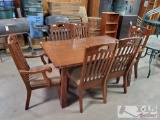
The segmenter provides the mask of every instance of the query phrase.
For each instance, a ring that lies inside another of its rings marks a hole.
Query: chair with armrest
[[[119,77],[123,76],[123,81],[124,93],[127,93],[127,84],[131,82],[128,79],[128,75],[130,71],[131,66],[132,68],[133,61],[136,55],[139,48],[141,42],[141,38],[125,38],[127,39],[119,40],[119,44],[117,52],[115,56],[115,58],[112,65],[109,75],[108,80],[115,78],[121,78]],[[116,81],[119,82],[119,79]]]
[[[57,25],[50,25],[50,31],[52,40],[67,40],[72,38],[71,24],[69,23],[58,22],[58,23],[55,24]]]
[[[72,24],[72,32],[73,36],[72,34],[73,38],[86,38],[90,36],[89,33],[89,23],[85,22],[87,23],[79,22],[75,24]]]
[[[12,57],[19,72],[21,76],[26,87],[27,92],[27,96],[25,108],[26,111],[29,107],[29,104],[32,90],[39,89],[37,88],[42,88],[46,87],[49,88],[52,86],[56,86],[58,89],[58,93],[60,89],[60,78],[59,71],[51,64],[46,64],[46,63],[43,57],[44,57],[45,54],[44,53],[39,55],[30,55],[24,56],[22,51],[19,45],[17,36],[15,35],[10,35],[8,38],[8,47],[10,51]],[[30,67],[27,62],[25,58],[38,58],[36,57],[40,57],[44,65],[39,66],[31,68]]]
[[[83,110],[82,99],[83,90],[91,88],[97,86],[101,86],[102,88],[103,102],[106,103],[106,79],[107,77],[113,61],[116,49],[118,44],[116,43],[111,43],[109,44],[103,44],[95,46],[90,47],[86,47],[85,52],[83,63],[83,65],[70,68],[68,71],[68,76],[69,80],[73,82],[77,88],[79,92],[79,97],[80,111],[82,114]]]

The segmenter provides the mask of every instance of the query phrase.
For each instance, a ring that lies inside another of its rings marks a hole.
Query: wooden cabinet
[[[118,30],[117,34],[117,38],[120,39],[127,37],[127,36],[129,29],[130,25],[134,25],[135,26],[137,22],[137,15],[121,15],[119,21]]]
[[[106,35],[116,38],[117,34],[119,19],[119,14],[118,13],[110,12],[102,12],[101,27],[100,31],[100,35]]]

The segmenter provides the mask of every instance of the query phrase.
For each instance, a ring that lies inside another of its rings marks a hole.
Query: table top
[[[147,48],[155,50],[160,51],[160,36],[157,37],[156,35],[150,35],[150,37],[149,38],[146,46]]]
[[[57,67],[67,67],[76,65],[81,64],[82,64],[84,56],[84,51],[86,46],[90,46],[109,43],[113,43],[118,40],[117,39],[107,36],[99,36],[95,37],[91,37],[79,39],[61,40],[56,41],[52,41],[42,42],[41,45],[44,50],[56,68]]]

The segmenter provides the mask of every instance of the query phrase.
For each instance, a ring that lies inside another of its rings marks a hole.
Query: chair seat
[[[73,79],[74,81],[77,85],[80,83],[81,74],[82,70],[82,66],[75,66],[77,67],[73,67],[68,70],[68,75],[72,81]],[[96,78],[100,78],[101,74],[97,74],[99,75],[93,76]],[[94,79],[92,75],[91,77],[92,81]]]
[[[77,67],[73,67],[68,70],[68,74],[70,78],[76,82],[78,85],[80,82],[81,75],[82,67],[83,66],[75,66]]]
[[[145,20],[144,22],[149,25],[156,26],[156,27],[160,27],[160,21],[156,20]]]
[[[47,76],[51,82],[51,85],[59,84],[60,82],[60,76],[59,69],[56,68],[52,65],[54,64],[48,64],[44,65],[31,68],[30,70],[36,70],[47,67],[51,67],[52,68],[52,72],[51,73],[47,72],[46,73]],[[46,82],[43,77],[42,73],[38,73],[36,74],[30,74],[29,77],[30,84],[32,87],[39,86],[45,86],[46,84]]]
[[[133,61],[133,64],[135,64],[137,60],[135,58]]]

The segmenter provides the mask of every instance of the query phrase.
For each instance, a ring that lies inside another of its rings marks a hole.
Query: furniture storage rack
[[[101,25],[100,35],[106,35],[116,38],[117,34],[119,19],[119,14],[114,12],[102,12],[102,16]]]

